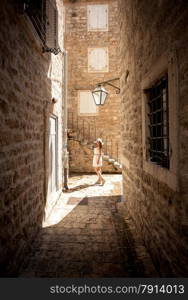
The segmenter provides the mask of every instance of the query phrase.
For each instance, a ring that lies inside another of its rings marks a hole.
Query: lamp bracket
[[[120,93],[120,88],[111,83],[112,81],[116,81],[120,79],[121,78],[115,78],[110,80],[102,82],[101,82],[97,84],[98,86],[105,85],[109,85],[116,89],[117,89],[117,94]]]
[[[54,53],[52,54],[57,55],[60,51],[61,53],[61,49],[59,48],[50,48],[46,46],[44,46],[43,49],[43,53],[47,52]]]

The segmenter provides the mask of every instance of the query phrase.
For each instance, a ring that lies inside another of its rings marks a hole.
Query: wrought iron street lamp
[[[92,94],[95,104],[99,106],[100,105],[104,105],[105,102],[109,93],[105,89],[103,86],[104,85],[109,85],[116,89],[118,91],[115,93],[119,94],[120,92],[120,88],[111,83],[113,81],[119,80],[119,78],[115,78],[113,79],[99,83],[98,83],[96,88],[92,91]]]
[[[99,84],[92,92],[93,98],[94,100],[96,105],[104,105],[104,104],[109,93],[106,91],[104,87]]]

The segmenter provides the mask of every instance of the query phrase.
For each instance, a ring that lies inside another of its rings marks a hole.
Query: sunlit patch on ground
[[[96,175],[81,175],[70,177],[69,182],[69,190],[60,197],[54,206],[49,215],[47,219],[45,219],[43,223],[43,227],[46,227],[57,224],[59,222],[71,212],[84,198],[89,197],[100,196],[121,195],[122,191],[121,192],[121,187],[122,175],[116,174],[104,175],[106,181],[103,186],[97,185],[95,184],[96,180]]]

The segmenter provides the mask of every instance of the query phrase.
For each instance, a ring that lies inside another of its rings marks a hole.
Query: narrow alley
[[[37,278],[85,277],[95,278],[106,277],[130,278],[143,277],[178,278],[188,277],[188,100],[188,0],[8,0],[1,1],[0,10],[0,212],[0,277]]]
[[[105,175],[106,183],[104,186],[94,185],[96,175],[81,175],[70,177],[70,190],[59,198],[50,213],[32,246],[32,250],[21,268],[19,277],[71,277],[73,278],[86,277],[98,278],[103,277],[158,277],[158,274],[153,265],[151,259],[141,241],[137,238],[129,218],[124,221],[118,210],[118,205],[121,205],[121,175]]]

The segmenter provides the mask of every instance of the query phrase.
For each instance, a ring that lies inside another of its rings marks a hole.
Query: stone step
[[[80,143],[81,145],[86,146],[91,150],[93,150],[93,143],[88,140],[82,140],[80,135],[80,137],[75,134],[71,134],[71,136],[69,135],[70,140],[74,140]],[[122,168],[121,164],[114,159],[109,156],[110,155],[105,154],[104,156],[103,154],[103,159],[104,161],[108,161],[111,164],[116,168],[122,169]]]
[[[107,160],[111,163],[114,163],[115,161],[115,159],[111,158],[110,158]]]
[[[122,169],[122,165],[118,162],[116,162],[113,164],[115,168]]]
[[[116,167],[120,167],[120,163],[116,161],[112,164]]]
[[[82,145],[89,145],[87,140],[84,140],[80,142]]]
[[[107,155],[103,155],[103,158],[105,161],[109,159],[110,157]]]

